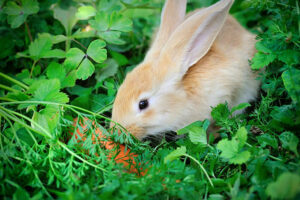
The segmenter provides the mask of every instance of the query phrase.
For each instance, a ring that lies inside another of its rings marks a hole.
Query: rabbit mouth
[[[151,142],[148,144],[152,147],[155,147],[159,145],[162,141],[164,138],[165,140],[165,141],[169,143],[174,142],[180,139],[185,137],[185,135],[176,135],[178,134],[174,131],[166,131],[153,135],[148,135],[141,140],[144,142]]]

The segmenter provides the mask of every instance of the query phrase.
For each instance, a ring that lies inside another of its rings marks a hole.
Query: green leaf
[[[54,50],[50,50],[44,54],[43,54],[42,58],[65,58],[65,51],[58,49],[52,49]]]
[[[71,35],[72,31],[73,28],[77,21],[76,15],[77,9],[77,8],[72,6],[67,9],[64,9],[60,7],[56,4],[57,5],[53,6],[54,18],[58,20],[62,24],[65,29],[66,35]]]
[[[4,12],[8,15],[19,15],[22,11],[22,10],[20,6],[16,4],[17,3],[13,1],[8,1],[6,4],[5,8],[4,6]]]
[[[23,189],[20,187],[19,187],[13,195],[13,200],[29,200],[30,198],[30,196],[27,191]]]
[[[205,121],[197,121],[177,131],[178,136],[179,135],[183,134],[188,133],[190,141],[195,144],[200,144],[205,146],[208,144],[207,140],[207,136],[206,131],[208,127],[210,122],[207,120],[203,120]]]
[[[205,130],[201,127],[194,127],[190,129],[189,133],[189,137],[192,143],[197,144],[207,145],[207,135]]]
[[[91,95],[91,109],[92,111],[97,113],[98,112],[104,109],[105,107],[105,109],[109,109],[107,105],[109,105],[113,102],[114,96],[109,96],[101,94],[97,94],[99,95]]]
[[[217,148],[222,151],[221,156],[222,157],[229,160],[230,159],[234,157],[238,154],[239,146],[238,141],[234,140],[223,139],[217,144]]]
[[[34,141],[30,135],[24,127],[20,127],[17,131],[17,133],[16,131],[17,135],[20,139],[21,140],[28,144],[28,145],[32,146],[34,143]]]
[[[66,76],[66,73],[64,67],[60,64],[56,62],[51,62],[48,66],[46,70],[47,77],[50,79],[55,79],[55,78],[59,79],[61,83],[62,83]]]
[[[101,82],[107,78],[112,76],[116,74],[118,69],[118,65],[116,61],[112,59],[108,59],[104,64],[105,64],[105,67],[98,71],[96,77],[97,81],[100,82]]]
[[[68,71],[69,71],[73,69],[76,69],[79,65],[83,59],[85,55],[80,49],[76,48],[72,48],[67,52],[66,57],[66,59],[64,63],[64,67],[65,65]]]
[[[90,18],[91,17],[96,15],[96,9],[92,6],[81,6],[80,8],[79,6],[77,13],[76,12],[76,17],[81,20],[85,20]]]
[[[49,37],[52,43],[52,44],[56,44],[67,40],[67,37],[63,35],[52,35],[48,33],[40,33],[39,32],[38,37]]]
[[[60,88],[60,83],[58,79],[52,79],[50,80],[44,80],[40,82],[38,87],[37,88],[34,93],[33,99],[31,100],[38,101],[45,101],[61,103],[67,103],[69,100],[68,96],[65,93],[59,92]]]
[[[75,98],[71,103],[72,105],[76,106],[90,110],[91,108],[91,95],[80,95],[80,96]]]
[[[73,95],[80,96],[84,95],[85,96],[91,95],[93,90],[93,88],[92,87],[86,88],[79,85],[77,85],[73,87],[68,89],[68,92]]]
[[[75,33],[73,33],[72,37],[74,37],[76,39],[89,38],[97,36],[96,32],[98,31],[92,29],[92,30],[87,31],[83,30],[82,31],[78,29]]]
[[[228,108],[228,105],[226,104],[219,104],[217,107],[213,108],[211,114],[214,120],[219,121],[225,120],[230,116],[230,112]]]
[[[292,105],[285,105],[278,107],[279,106],[274,106],[273,109],[270,114],[273,119],[282,123],[287,124],[292,126],[294,124],[294,120],[293,119],[294,113],[292,109]]]
[[[35,0],[21,0],[22,7],[25,14],[29,15],[37,13],[39,10],[39,6],[37,1]]]
[[[26,20],[28,16],[29,15],[23,14],[21,15],[17,15],[7,16],[7,20],[8,22],[11,26],[11,28],[17,28],[21,26]]]
[[[240,152],[236,154],[232,157],[230,159],[230,163],[237,164],[241,164],[245,163],[250,159],[251,155],[252,154],[248,151],[243,151],[241,152]]]
[[[119,66],[124,66],[128,64],[129,62],[127,58],[122,54],[114,51],[110,51],[110,53],[112,56],[112,58],[118,62]]]
[[[95,17],[95,20],[89,20],[89,23],[91,27],[100,32],[105,31],[107,31],[109,27],[110,21],[109,23],[110,18],[109,20],[109,15],[104,12],[98,12]]]
[[[202,127],[202,123],[203,124],[201,121],[197,121],[195,122],[194,122],[191,124],[181,129],[177,130],[177,134],[180,135],[188,133],[193,127]]]
[[[21,6],[17,5],[15,2],[11,1],[9,1],[4,9],[4,11],[7,15],[8,13],[8,22],[11,26],[13,28],[17,28],[25,22],[28,16],[29,15],[37,13],[39,10],[38,2],[35,0],[21,0]]]
[[[96,62],[101,63],[107,59],[107,51],[106,49],[102,49],[106,46],[106,43],[102,40],[98,40],[100,39],[92,41],[87,50],[88,57],[89,56]]]
[[[299,141],[298,137],[297,136],[296,137],[294,133],[290,132],[286,132],[282,133],[279,137],[280,141],[282,142],[282,146],[286,149],[288,149],[293,152],[298,156],[298,152],[297,148]]]
[[[116,12],[111,13],[113,14],[108,14],[104,12],[98,12],[96,16],[95,15],[95,20],[90,20],[89,23],[91,27],[97,30],[99,36],[109,43],[116,44],[120,45],[125,43],[121,38],[120,40],[121,32],[128,32],[132,30],[132,22],[131,20]]]
[[[259,52],[268,53],[270,54],[274,52],[263,44],[265,43],[262,43],[265,41],[260,41],[258,42],[257,42],[255,46],[256,48]]]
[[[59,110],[59,106],[55,105],[45,105],[47,106],[43,109],[37,112],[36,110],[34,113],[32,119],[35,122],[45,129],[50,133],[53,133],[54,131],[58,126],[59,119],[60,115],[59,116],[60,111]],[[40,128],[33,123],[32,122],[32,127],[40,131],[42,131]]]
[[[52,45],[51,41],[49,37],[39,37],[33,41],[29,46],[29,53],[31,57],[35,60],[38,60],[49,51],[51,50]]]
[[[180,156],[184,156],[182,155],[186,154],[186,147],[184,146],[180,146],[182,147],[177,147],[177,149],[173,151],[164,158],[164,163],[170,162],[180,157]]]
[[[264,134],[262,135],[257,137],[258,142],[261,146],[262,147],[264,148],[265,147],[268,145],[274,148],[275,149],[279,148],[278,147],[278,143],[276,137],[272,135],[268,134]]]
[[[85,58],[80,65],[77,70],[77,78],[84,80],[85,80],[93,74],[95,69],[94,65],[86,58]]]
[[[97,9],[101,11],[104,11],[108,13],[112,13],[114,11],[119,11],[121,9],[121,5],[120,1],[116,0],[101,0],[99,3],[98,7]]]
[[[278,59],[283,62],[290,66],[291,66],[300,62],[299,60],[300,58],[300,52],[295,50],[288,49],[288,50],[281,51],[278,55]]]
[[[107,42],[112,44],[121,45],[125,44],[126,42],[120,38],[121,34],[121,32],[117,31],[109,31],[100,33],[97,34]]]
[[[110,17],[110,29],[112,30],[124,32],[128,32],[132,30],[132,21],[126,17],[117,13],[118,12],[113,12]]]
[[[237,132],[235,136],[231,139],[233,140],[224,139],[220,141],[217,145],[217,149],[221,150],[222,152],[220,156],[226,160],[228,160],[229,163],[238,164],[242,164],[248,161],[251,155],[249,151],[242,151],[243,148],[247,140],[247,132],[245,128],[243,127],[241,127]]]
[[[286,172],[282,174],[281,174],[276,181],[269,184],[268,185],[266,189],[266,192],[268,196],[269,196],[273,199],[292,199],[297,196],[296,195],[300,193],[300,177],[299,175],[295,173]]]
[[[239,142],[239,149],[240,149],[246,144],[247,138],[247,131],[245,127],[240,127],[242,128],[239,128],[234,138],[234,139],[236,138]]]
[[[20,27],[26,20],[28,16],[29,15],[22,14],[24,15],[11,16],[7,16],[7,19],[8,23],[12,26],[10,27],[14,29]]]
[[[260,52],[258,52],[258,54],[257,52],[252,60],[251,68],[255,70],[257,70],[264,67],[268,65],[276,59],[276,55],[274,54],[267,54]]]
[[[70,71],[64,79],[61,84],[61,88],[70,87],[76,86],[75,85],[77,77],[77,75],[76,70],[71,70],[73,71]]]
[[[268,65],[276,59],[276,54],[274,54],[272,50],[265,46],[264,41],[261,41],[256,43],[256,49],[258,50],[258,54],[257,52],[252,60],[252,64],[251,65],[252,69],[258,70],[259,69],[264,67]]]
[[[252,106],[248,103],[242,103],[240,104],[236,106],[235,106],[232,108],[230,113],[232,114],[236,111],[238,110],[242,110],[246,108]]]
[[[294,103],[296,103],[300,102],[300,70],[294,68],[290,68],[290,69],[283,72],[282,77],[283,82],[285,87],[288,92],[288,93],[292,99]]]

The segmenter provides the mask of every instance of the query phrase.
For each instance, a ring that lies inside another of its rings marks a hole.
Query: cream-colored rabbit
[[[119,90],[113,106],[112,120],[118,122],[140,140],[149,135],[155,135],[167,131],[174,131],[198,120],[210,119],[211,108],[226,101],[230,107],[255,99],[259,85],[255,75],[251,70],[247,60],[252,58],[255,52],[255,36],[246,31],[234,18],[227,14],[234,0],[222,0],[211,6],[197,11],[185,19],[186,0],[167,0],[162,13],[160,28],[152,45],[143,62],[127,75]]]

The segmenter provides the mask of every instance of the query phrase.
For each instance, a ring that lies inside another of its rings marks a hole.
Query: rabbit
[[[209,7],[194,11],[189,17],[185,17],[186,0],[167,0],[164,6],[161,17],[161,23],[155,38],[142,63],[128,73],[124,81],[119,88],[113,105],[112,116],[112,121],[119,123],[138,139],[142,141],[145,137],[158,135],[168,131],[175,131],[186,126],[195,121],[207,119],[211,120],[211,109],[221,103],[227,102],[229,107],[254,100],[257,95],[260,83],[257,79],[257,74],[251,70],[248,60],[252,58],[255,53],[255,36],[243,28],[233,17],[227,14],[234,0],[222,0]]]

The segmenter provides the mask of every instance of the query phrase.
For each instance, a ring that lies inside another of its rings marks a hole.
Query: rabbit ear
[[[180,78],[185,74],[189,67],[193,65],[201,59],[209,50],[214,41],[222,27],[226,19],[227,14],[234,0],[222,0],[217,3],[209,7],[203,9],[197,12],[184,21],[173,33],[170,38],[165,45],[161,52],[160,58],[161,62],[172,62],[168,64],[159,64],[159,67],[168,67],[168,69],[158,69],[156,70],[168,71],[167,73],[171,72],[180,73]]]
[[[186,1],[188,0],[166,0],[161,16],[161,23],[158,32],[152,45],[151,48],[147,54],[146,59],[154,59],[158,57],[163,47],[168,39],[174,31],[184,20],[186,8]]]

